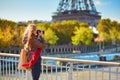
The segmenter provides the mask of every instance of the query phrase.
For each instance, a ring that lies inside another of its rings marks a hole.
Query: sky
[[[52,16],[54,15],[53,13],[57,11],[57,8],[60,0],[0,0],[0,18],[3,19],[11,20],[17,22],[21,21],[36,20],[50,21],[52,20]],[[95,6],[98,12],[100,12],[100,14],[102,17],[103,18],[110,18],[111,20],[115,20],[119,22],[120,22],[120,0],[93,0],[95,4]]]

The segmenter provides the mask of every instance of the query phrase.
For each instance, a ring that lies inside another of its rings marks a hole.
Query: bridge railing
[[[119,80],[120,78],[120,67],[119,69],[120,63],[118,62],[112,62],[98,61],[84,60],[72,59],[64,58],[46,57],[42,57],[42,71],[40,76],[40,80]],[[0,53],[0,80],[31,80],[31,75],[29,71],[19,70],[17,69],[18,61],[20,55],[16,54]]]

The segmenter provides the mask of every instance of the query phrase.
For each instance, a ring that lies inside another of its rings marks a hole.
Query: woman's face
[[[32,33],[36,35],[36,26],[35,28],[34,26],[33,31]]]
[[[41,36],[44,34],[41,32],[39,32],[38,35]]]

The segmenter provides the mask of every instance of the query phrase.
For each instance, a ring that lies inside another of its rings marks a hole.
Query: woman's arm
[[[32,43],[34,47],[44,49],[46,48],[46,44],[42,43],[40,43],[36,38],[35,41],[34,39]]]

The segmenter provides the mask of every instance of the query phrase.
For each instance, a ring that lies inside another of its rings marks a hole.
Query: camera
[[[44,30],[37,30],[37,34],[41,33],[44,34]]]

